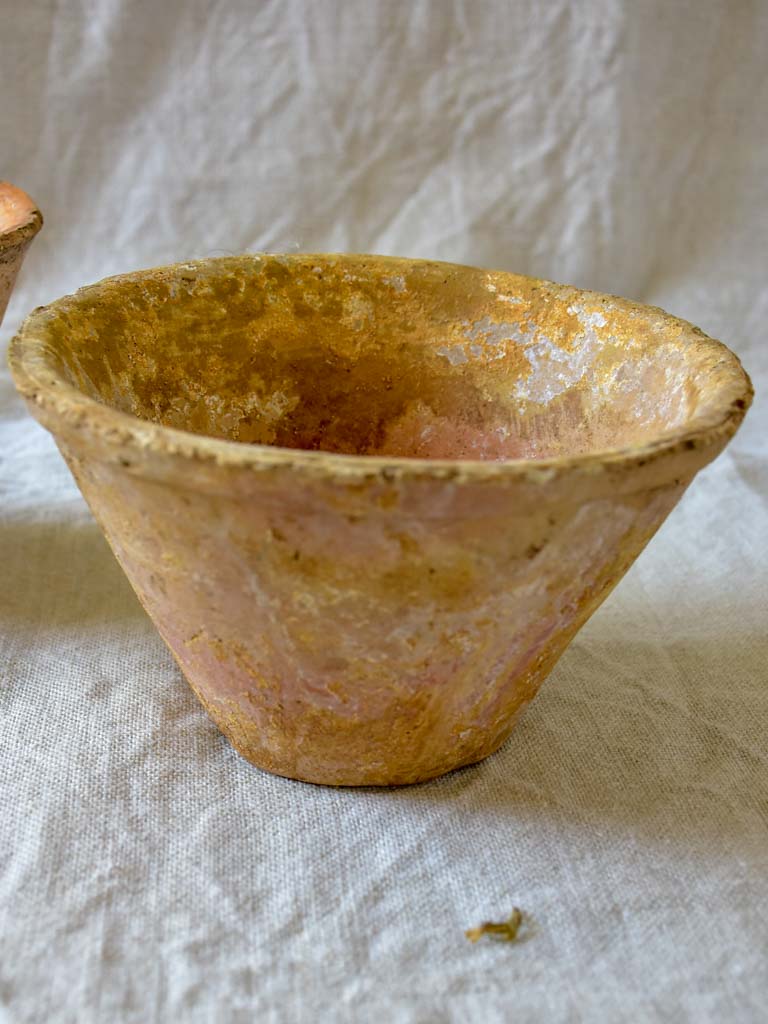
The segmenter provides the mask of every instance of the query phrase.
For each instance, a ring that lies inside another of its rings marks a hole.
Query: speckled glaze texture
[[[0,325],[2,320],[20,268],[29,245],[42,225],[42,217],[31,198],[22,191],[6,182],[0,182]]]
[[[367,256],[300,255],[212,259],[113,278],[33,313],[12,345],[12,372],[34,415],[50,429],[123,568],[204,706],[243,757],[272,772],[318,783],[349,785],[414,783],[481,759],[499,748],[570,640],[638,556],[698,470],[719,452],[742,422],[752,389],[735,355],[684,321],[628,301],[513,275],[445,264]]]

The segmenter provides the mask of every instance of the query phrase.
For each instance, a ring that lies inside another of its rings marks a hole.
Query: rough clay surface
[[[272,772],[312,782],[351,785],[414,783],[479,760],[498,749],[569,641],[632,563],[700,467],[717,454],[739,424],[752,395],[748,379],[728,350],[682,322],[625,301],[507,274],[415,260],[319,256],[221,258],[112,279],[33,314],[11,346],[11,366],[33,412],[53,431],[76,479],[140,597],[210,715],[245,758]]]

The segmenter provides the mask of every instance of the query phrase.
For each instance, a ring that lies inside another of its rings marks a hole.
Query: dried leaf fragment
[[[495,941],[512,942],[516,940],[523,919],[523,915],[520,909],[515,907],[507,920],[503,922],[484,922],[477,927],[469,929],[465,932],[467,939],[475,944],[483,935],[487,935]]]

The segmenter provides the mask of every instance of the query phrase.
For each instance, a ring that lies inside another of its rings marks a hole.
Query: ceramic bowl
[[[319,783],[348,785],[413,783],[479,760],[498,749],[573,636],[630,566],[700,469],[718,453],[737,429],[751,399],[750,383],[734,354],[684,321],[633,302],[506,273],[424,261],[356,255],[269,255],[203,260],[111,278],[34,312],[12,344],[12,373],[32,412],[52,433],[125,572],[203,705],[242,756],[270,772]]]
[[[6,182],[0,182],[0,325],[1,323],[23,259],[30,244],[42,225],[42,217],[33,200],[24,192]]]

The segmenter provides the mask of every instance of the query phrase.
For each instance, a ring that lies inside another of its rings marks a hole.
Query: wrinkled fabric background
[[[0,401],[0,1022],[266,1022],[763,1021],[768,993],[768,464],[766,460],[768,184],[768,7],[757,0],[646,0],[642,3],[412,0],[216,0],[0,0],[0,175],[30,190],[47,215],[5,319],[4,343],[29,309],[104,275],[186,258],[246,250],[357,250],[440,258],[520,271],[625,295],[665,307],[731,345],[753,375],[759,398],[736,441],[697,481],[637,565],[573,643],[507,746],[487,762],[427,785],[393,791],[334,791],[271,777],[241,761],[206,718],[120,572],[49,437],[27,416],[3,368]],[[468,944],[463,930],[515,906],[529,914],[529,930],[517,945]]]

